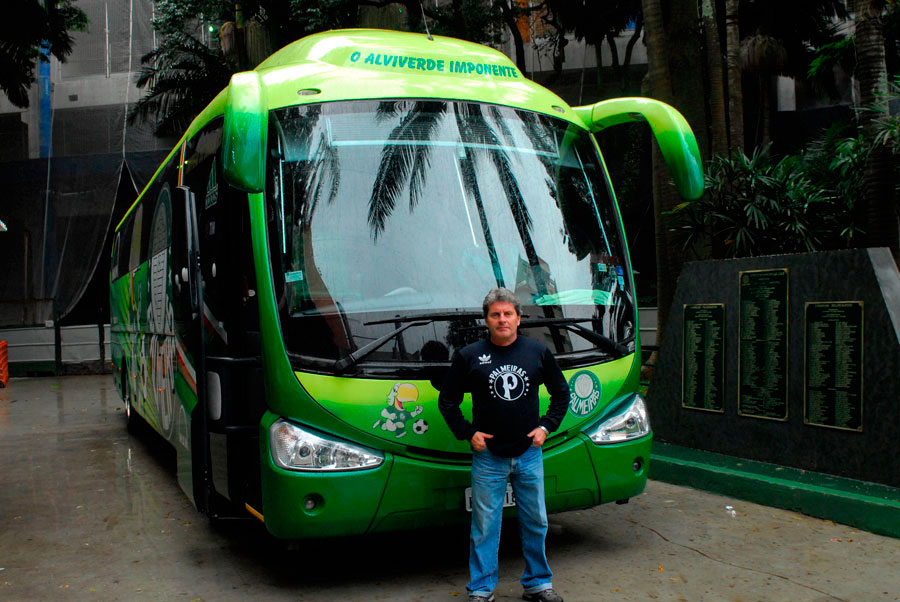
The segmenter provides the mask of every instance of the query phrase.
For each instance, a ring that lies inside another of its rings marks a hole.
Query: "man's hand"
[[[537,427],[527,434],[528,437],[532,438],[533,445],[536,447],[542,447],[545,441],[547,436],[547,432],[541,427]]]
[[[473,450],[478,452],[483,451],[486,447],[486,443],[485,439],[493,438],[493,435],[488,434],[480,431],[476,431],[476,432],[472,437],[470,441],[471,446]]]

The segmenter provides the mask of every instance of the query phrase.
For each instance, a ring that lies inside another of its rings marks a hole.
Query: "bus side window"
[[[115,234],[110,262],[110,280],[113,281],[119,277],[119,260],[121,236],[121,229],[115,233]]]
[[[129,269],[131,233],[133,228],[133,217],[129,216],[119,231],[120,239],[118,257],[118,263],[117,270],[119,276],[123,276],[128,273]]]
[[[150,253],[150,248],[152,241],[155,212],[158,198],[158,193],[153,194],[145,194],[142,198],[141,205],[143,209],[143,216],[141,226],[140,264],[148,261]],[[168,165],[163,173],[165,174],[168,170]]]
[[[143,227],[143,205],[141,204],[136,207],[130,224],[129,231],[131,235],[130,242],[130,250],[128,267],[128,271],[133,271],[141,264],[141,251]]]

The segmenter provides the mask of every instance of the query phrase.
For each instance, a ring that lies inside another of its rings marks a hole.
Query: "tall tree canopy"
[[[8,14],[4,19],[0,19],[0,88],[15,106],[26,109],[29,105],[28,91],[35,79],[34,71],[38,60],[48,60],[47,55],[51,55],[64,62],[72,51],[73,41],[70,32],[86,30],[88,23],[87,15],[74,5],[75,0],[18,0],[17,5],[17,15]],[[46,50],[46,56],[42,51],[42,46]]]

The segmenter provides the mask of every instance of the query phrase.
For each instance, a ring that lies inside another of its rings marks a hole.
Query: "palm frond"
[[[446,111],[446,104],[423,101],[414,104],[403,116],[391,132],[381,152],[381,161],[369,200],[368,223],[375,239],[383,231],[400,195],[408,183],[410,190],[410,210],[414,209],[423,190],[430,163],[431,145],[414,143],[418,141],[426,141],[432,138]],[[379,103],[376,119],[383,122],[402,113],[402,103]]]
[[[205,46],[201,41],[188,34],[167,36],[159,47],[142,57],[143,66],[138,77],[137,86],[150,89],[129,111],[129,123],[140,121],[152,121],[154,132],[158,135],[178,135],[209,102],[228,84],[232,71],[220,49]]]

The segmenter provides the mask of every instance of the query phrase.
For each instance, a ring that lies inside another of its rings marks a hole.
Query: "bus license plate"
[[[503,507],[511,507],[516,505],[515,498],[511,484],[508,482],[503,504]],[[467,512],[472,512],[472,488],[470,487],[465,489],[465,502]]]

